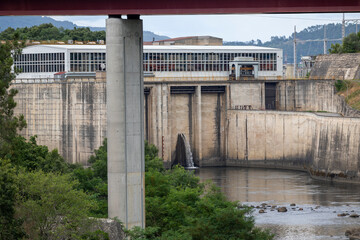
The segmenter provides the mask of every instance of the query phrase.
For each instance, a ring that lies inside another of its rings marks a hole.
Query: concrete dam
[[[346,106],[343,99],[335,94],[334,80],[245,80],[241,81],[215,80],[183,81],[169,80],[157,81],[150,77],[145,77],[144,88],[144,99],[145,139],[157,146],[166,166],[170,166],[175,159],[178,134],[184,134],[188,140],[192,150],[194,163],[198,166],[238,166],[283,168],[310,171],[314,176],[328,177],[342,181],[359,181],[360,121],[358,112]],[[106,135],[106,86],[105,77],[99,74],[94,78],[69,78],[61,80],[48,79],[38,80],[16,80],[12,86],[18,90],[16,114],[24,114],[29,126],[21,133],[26,137],[37,135],[39,144],[47,145],[51,149],[56,147],[68,162],[86,164],[89,157],[101,144]],[[338,114],[322,114],[318,111]]]

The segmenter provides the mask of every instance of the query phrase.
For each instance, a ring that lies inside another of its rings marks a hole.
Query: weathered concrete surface
[[[191,141],[195,163],[200,166],[199,159],[202,159],[202,164],[215,164],[215,161],[222,161],[218,154],[214,154],[214,150],[220,151],[220,156],[224,156],[224,144],[226,144],[226,109],[235,109],[240,106],[251,105],[254,110],[264,110],[264,82],[208,82],[205,86],[221,85],[226,87],[226,91],[219,96],[215,93],[201,93],[202,83],[194,84],[196,91],[192,94],[170,94],[170,86],[189,86],[189,83],[165,82],[145,82],[146,87],[150,90],[147,100],[147,123],[146,136],[148,141],[156,145],[159,149],[159,154],[168,164],[171,160],[175,149],[177,133],[184,132]],[[38,135],[38,143],[48,145],[50,149],[58,148],[60,153],[70,162],[86,163],[93,150],[100,146],[106,134],[106,80],[104,76],[94,79],[72,79],[38,83],[18,82],[12,86],[20,90],[16,98],[18,105],[15,113],[23,113],[28,123],[28,128],[23,131],[24,136]],[[277,106],[279,110],[292,111],[325,111],[339,113],[345,116],[360,116],[359,112],[348,107],[340,96],[334,95],[333,80],[319,80],[315,81],[307,80],[290,80],[277,82]]]
[[[339,104],[336,94],[335,96],[334,80],[283,80],[276,82],[276,109],[284,111],[317,111],[340,112],[342,108]],[[229,109],[236,109],[245,105],[250,105],[253,110],[265,110],[265,82],[253,81],[240,81],[229,84]]]
[[[319,111],[338,112],[338,107],[337,103],[335,99],[336,98],[334,84],[334,80],[318,80],[314,81],[310,80],[290,80],[286,81],[282,81],[278,82],[277,87],[277,94],[278,110],[287,111]]]
[[[360,60],[360,53],[350,53],[346,54],[334,54],[320,55],[316,57],[315,64],[310,73],[310,79],[334,79],[347,80],[360,79],[360,66],[359,68]]]
[[[244,111],[232,110],[228,112],[229,129],[228,130],[228,138],[226,166],[245,166],[279,168],[302,170],[308,171],[313,175],[317,177],[333,179],[340,181],[353,181],[360,182],[360,143],[359,139],[360,127],[360,119],[354,118],[325,117],[310,113],[284,112],[258,111]]]
[[[336,95],[335,98],[336,103],[335,104],[337,107],[337,112],[344,116],[349,117],[360,117],[360,111],[352,108],[348,105],[347,104],[344,97],[342,96]]]
[[[260,82],[248,82],[250,83],[242,82],[244,83],[232,84],[230,86],[230,94],[229,92],[230,98],[230,108],[233,109],[237,108],[237,106],[250,105],[251,105],[252,109],[264,109],[265,107],[264,98],[265,96],[264,83]]]
[[[18,83],[11,85],[19,91],[15,99],[17,106],[15,109],[15,114],[24,114],[28,127],[23,130],[21,134],[27,137],[34,135],[38,135],[38,143],[46,145],[51,149],[57,148],[64,158],[71,163],[81,163],[86,165],[89,157],[101,144],[106,135],[106,84],[105,80],[83,79],[67,79],[69,80],[45,81],[34,83]]]
[[[106,52],[107,72],[106,80],[107,86],[107,134],[108,142],[107,146],[108,190],[108,214],[109,218],[113,218],[117,217],[123,223],[126,228],[131,228],[135,226],[145,228],[145,185],[144,174],[145,168],[144,151],[144,114],[143,112],[144,96],[142,61],[142,57],[143,53],[142,48],[142,20],[138,19],[122,19],[118,16],[109,16],[106,22],[107,34],[106,32],[107,44]]]
[[[297,139],[293,132],[298,132],[299,126],[283,119],[290,119],[298,114],[307,115],[298,111],[324,111],[338,113],[344,116],[359,117],[359,112],[348,107],[345,103],[343,98],[334,94],[333,80],[289,80],[277,82],[277,105],[280,110],[297,111],[289,113],[277,112],[266,117],[267,125],[262,114],[271,112],[253,112],[258,114],[247,119],[239,113],[250,111],[235,110],[235,106],[251,104],[254,110],[261,110],[264,102],[264,87],[263,82],[243,82],[201,82],[192,84],[181,82],[144,82],[149,91],[147,98],[147,123],[146,136],[148,141],[156,145],[159,149],[159,156],[163,158],[166,165],[169,166],[174,155],[178,133],[184,133],[189,140],[193,152],[195,164],[199,166],[224,166],[231,163],[235,159],[237,165],[247,158],[265,160],[268,166],[272,160],[276,161],[276,167],[296,166],[299,162],[291,163],[299,157],[297,144],[305,142],[305,146],[310,144],[308,139]],[[23,113],[28,121],[28,128],[22,133],[26,136],[37,134],[40,144],[45,144],[52,148],[58,148],[61,154],[71,161],[85,163],[94,149],[99,147],[106,134],[106,89],[105,78],[83,80],[71,79],[49,83],[17,83],[12,86],[20,90],[16,98],[18,105],[15,113]],[[186,94],[175,94],[170,92],[171,86],[195,86],[195,92]],[[225,93],[206,93],[201,91],[201,86],[210,86],[217,85],[225,86]],[[343,123],[343,118],[310,117],[304,124],[321,119],[333,119],[332,122]],[[310,125],[298,134],[310,133],[304,136],[315,134],[308,131],[314,127]],[[256,124],[260,126],[249,132],[245,132],[246,126],[250,127]],[[302,156],[312,153],[302,149]],[[256,149],[249,148],[249,144],[260,146]],[[281,162],[281,166],[278,160],[286,157],[287,161]],[[281,139],[282,131],[289,132]],[[251,98],[250,92],[257,95]],[[234,111],[241,115],[233,115]],[[262,137],[266,132],[266,139]],[[322,133],[331,138],[327,133]]]

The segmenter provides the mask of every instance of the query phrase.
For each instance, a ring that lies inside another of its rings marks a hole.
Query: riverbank
[[[271,169],[228,167],[218,167],[216,168],[200,168],[196,173],[201,179],[201,181],[212,180],[225,194],[230,201],[239,201],[244,204],[255,207],[254,212],[255,221],[257,226],[272,229],[277,235],[276,239],[284,240],[293,239],[301,240],[318,239],[322,240],[337,239],[350,239],[345,236],[345,231],[359,226],[360,219],[349,217],[352,214],[360,214],[360,186],[333,182],[320,181],[310,177],[306,172],[298,171]],[[287,207],[287,212],[277,212],[278,207]],[[260,204],[266,204],[265,210]],[[258,213],[262,209],[267,213]],[[338,214],[349,214],[344,216],[338,216]],[[293,202],[297,206],[290,206]],[[276,206],[271,212],[272,206]]]

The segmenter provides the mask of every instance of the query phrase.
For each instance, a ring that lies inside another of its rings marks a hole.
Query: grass
[[[336,87],[338,91],[338,93],[337,94],[345,97],[345,100],[347,104],[351,107],[355,109],[360,110],[360,82],[354,81],[346,81],[346,83],[342,82],[344,81],[339,81],[336,83]]]

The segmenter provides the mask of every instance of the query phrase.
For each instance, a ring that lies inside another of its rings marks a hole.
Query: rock
[[[290,206],[296,206],[296,204],[295,203],[291,203]]]
[[[354,213],[352,214],[348,217],[357,218],[360,216],[358,214]]]
[[[280,207],[276,210],[279,212],[287,212],[287,208],[285,207]]]
[[[336,215],[339,217],[343,217],[346,216],[346,213],[341,213]]]
[[[267,206],[267,204],[266,203],[262,203],[261,205],[263,208]]]
[[[354,228],[352,229],[346,230],[345,235],[345,236],[349,237],[349,240],[356,240],[360,239],[360,228]]]
[[[291,208],[292,210],[296,210],[296,208]]]
[[[259,209],[259,213],[266,213],[265,210],[261,209],[260,211]]]
[[[257,209],[261,207],[260,206],[256,206]]]
[[[270,207],[274,209],[278,206],[274,205],[272,206]]]
[[[319,209],[320,207],[321,206],[316,206],[315,209]]]
[[[297,210],[302,211],[303,211],[303,208],[300,208]]]
[[[250,206],[244,205],[243,204],[239,202],[237,205],[238,210],[239,209],[247,208]]]
[[[109,239],[111,240],[115,240],[127,239],[123,230],[120,222],[112,219],[104,219],[96,218],[95,221],[91,227],[92,232],[93,231],[100,230],[105,232],[109,234]]]
[[[356,236],[352,235],[350,237],[349,235],[349,240],[359,240],[360,238],[360,236]]]
[[[274,211],[274,209],[269,210],[272,211]]]

